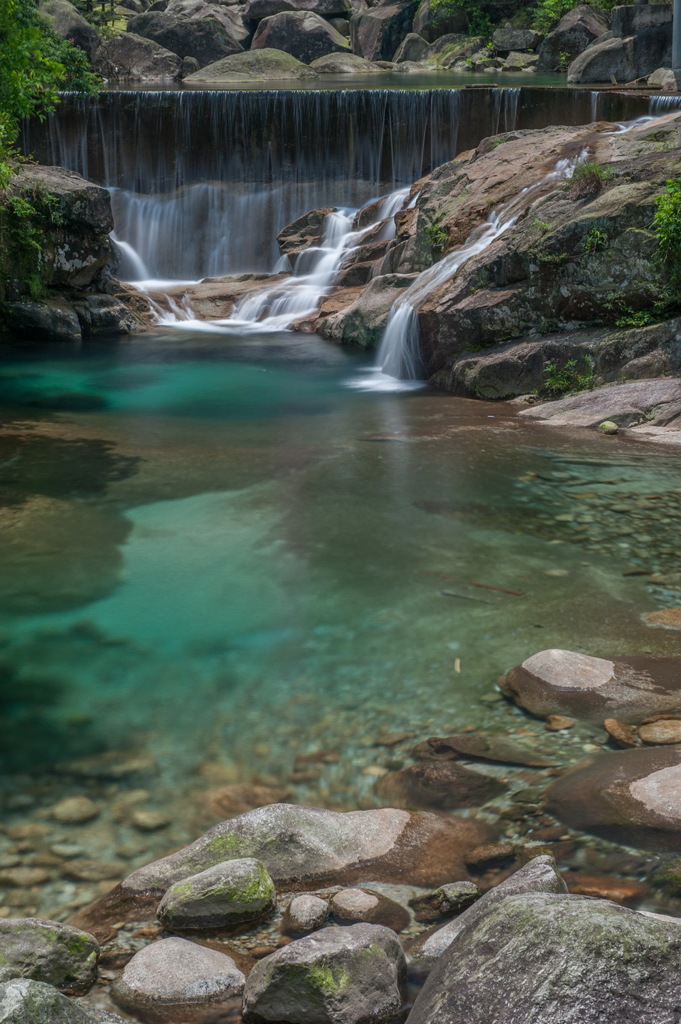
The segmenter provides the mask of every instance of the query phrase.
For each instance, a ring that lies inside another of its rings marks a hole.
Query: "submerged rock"
[[[417,998],[408,1020],[410,1024],[547,1024],[671,1024],[676,1018],[681,992],[681,924],[670,918],[641,914],[606,901],[576,896],[537,893],[511,896],[470,921],[450,945]]]
[[[405,959],[399,941],[391,930],[378,925],[357,924],[347,927],[331,927],[291,943],[258,963],[249,976],[244,993],[244,1020],[250,1022],[287,1022],[295,1024],[382,1024],[395,1018],[402,1008]]]
[[[245,977],[231,958],[223,953],[196,944],[181,938],[174,937],[154,942],[135,954],[112,987],[111,992],[115,1001],[122,1009],[148,1024],[201,1024],[225,1018],[231,1013],[240,1009]]]
[[[541,854],[488,892],[452,921],[428,934],[417,939],[408,947],[410,970],[422,977],[429,973],[452,943],[462,934],[466,934],[498,904],[510,897],[528,893],[567,893],[567,886],[558,871],[552,857]]]
[[[575,768],[553,783],[546,794],[547,808],[561,821],[578,830],[593,833],[619,843],[648,849],[677,850],[681,841],[681,746],[657,746],[624,750],[601,755]]]
[[[309,11],[286,11],[261,20],[252,41],[252,50],[269,48],[281,50],[292,55],[305,64],[331,53],[343,53],[350,50],[350,43],[326,21],[317,14]]]
[[[380,799],[395,806],[435,809],[450,809],[483,805],[505,791],[508,787],[499,780],[451,762],[426,762],[382,776],[376,783],[376,792]]]
[[[502,676],[498,683],[504,693],[525,709],[541,717],[556,714],[563,714],[600,724],[606,718],[616,718],[626,722],[639,722],[642,718],[666,712],[681,711],[681,683],[680,662],[677,658],[642,656],[611,660],[593,657],[576,652],[552,649],[534,655]]]
[[[499,734],[465,733],[446,737],[431,737],[413,749],[412,756],[428,760],[451,760],[460,757],[531,767],[551,767],[555,762],[550,758]]]
[[[188,76],[184,81],[188,84],[211,83],[215,84],[254,80],[276,80],[316,78],[317,73],[290,54],[278,49],[266,48],[251,51],[226,57]]]
[[[231,928],[241,924],[260,920],[274,909],[276,892],[273,882],[262,863],[252,858],[244,858],[225,862],[171,885],[158,907],[158,919],[167,927],[172,929]]]
[[[99,945],[92,935],[65,924],[34,918],[0,919],[0,983],[15,978],[28,978],[54,986],[64,992],[79,993],[88,990],[96,979]]]
[[[369,864],[372,880],[426,885],[441,884],[452,878],[466,878],[464,859],[468,850],[489,840],[490,829],[475,821],[389,808],[341,813],[316,808],[277,804],[255,810],[215,826],[195,842],[173,854],[137,870],[101,900],[77,914],[74,922],[82,927],[87,922],[96,933],[108,933],[108,923],[123,919],[136,920],[156,905],[170,885],[223,862],[250,856],[262,861],[276,884],[298,890],[309,887],[309,883],[349,884],[366,879]]]
[[[350,924],[362,922],[382,925],[400,933],[410,922],[411,916],[404,907],[382,894],[366,888],[361,889],[343,889],[333,896],[330,903],[330,908],[335,920],[341,924]]]

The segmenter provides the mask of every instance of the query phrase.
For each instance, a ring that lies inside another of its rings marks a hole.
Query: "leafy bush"
[[[656,237],[660,261],[666,269],[677,300],[681,291],[681,177],[667,181],[665,192],[656,201],[656,210],[653,220],[653,231]]]
[[[569,360],[562,366],[554,362],[546,364],[543,368],[542,373],[544,378],[543,391],[550,396],[556,397],[570,393],[574,393],[591,389],[596,386],[597,382],[593,367],[593,360],[587,355],[584,359],[584,372],[580,373],[578,369],[578,360],[574,358]]]
[[[606,181],[614,177],[613,171],[593,160],[588,160],[577,165],[572,175],[572,193],[576,198],[587,196],[599,191]]]
[[[542,0],[532,10],[532,27],[543,33],[547,33],[553,30],[562,17],[576,6],[575,0]],[[605,11],[609,11],[621,1],[619,0],[590,0],[590,6]]]
[[[475,0],[430,0],[430,8],[441,16],[443,20],[450,17],[460,14],[466,18],[466,32],[472,36],[491,36],[492,30],[492,22],[489,14],[485,9],[485,4]]]

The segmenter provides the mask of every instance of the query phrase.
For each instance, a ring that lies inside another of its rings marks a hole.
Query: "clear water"
[[[643,626],[639,615],[655,605],[642,577],[622,574],[651,562],[651,551],[621,530],[626,518],[605,508],[599,521],[606,536],[588,549],[591,525],[557,521],[579,483],[615,504],[622,496],[681,486],[679,461],[629,440],[552,430],[518,422],[511,406],[474,402],[428,391],[368,394],[346,386],[367,370],[364,361],[313,336],[271,335],[227,338],[177,331],[80,349],[6,348],[0,376],[0,474],[2,493],[0,648],[7,718],[1,750],[6,771],[12,772],[106,749],[148,748],[159,764],[155,794],[171,794],[206,761],[226,760],[240,778],[286,779],[296,753],[323,748],[341,752],[332,789],[301,791],[303,797],[342,806],[363,799],[370,780],[360,774],[380,731],[437,732],[481,720],[488,713],[479,701],[502,671],[539,648],[563,646],[598,654],[669,649],[671,634]]]

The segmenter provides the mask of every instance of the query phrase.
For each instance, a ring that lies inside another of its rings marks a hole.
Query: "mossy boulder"
[[[23,978],[13,980],[0,985],[0,1024],[125,1024],[120,1017],[102,1011],[86,1010],[48,984]]]
[[[99,950],[99,944],[90,934],[65,924],[33,918],[0,919],[0,983],[15,978],[28,978],[50,984],[65,992],[84,992],[95,982]]]
[[[578,896],[536,893],[512,896],[471,920],[447,949],[419,995],[408,1019],[409,1024],[530,1024],[664,1024],[676,1021],[681,994],[681,924],[672,918],[635,912],[607,901]]]
[[[230,928],[248,922],[260,920],[274,909],[276,892],[274,884],[263,863],[253,858],[244,858],[224,862],[174,884],[168,889],[158,908],[158,917],[163,924],[172,929]]]
[[[397,1016],[402,1008],[406,963],[400,943],[392,931],[380,925],[358,924],[348,927],[330,927],[293,942],[260,961],[249,975],[244,992],[244,1020],[251,1022],[289,1022],[296,1024],[380,1024]]]
[[[259,80],[278,80],[316,78],[318,73],[290,54],[278,49],[262,48],[238,54],[233,54],[213,63],[190,75],[184,81],[188,85],[207,83],[215,84]]]

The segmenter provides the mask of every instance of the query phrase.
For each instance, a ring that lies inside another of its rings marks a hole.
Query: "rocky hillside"
[[[324,74],[450,71],[567,72],[571,82],[629,82],[658,72],[652,84],[677,89],[674,77],[658,69],[668,68],[671,60],[671,6],[667,4],[615,8],[612,14],[588,5],[577,6],[558,20],[562,7],[520,5],[512,0],[463,4],[439,0],[287,0],[248,0],[244,3],[221,3],[216,0],[121,0],[115,10],[115,22],[102,37],[69,0],[44,0],[43,9],[56,31],[85,49],[95,70],[110,82],[183,80],[192,85],[313,78]],[[530,27],[534,22],[551,29],[543,34]]]

